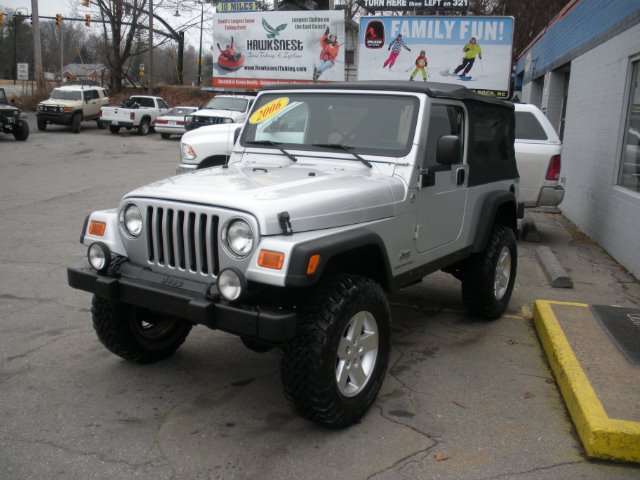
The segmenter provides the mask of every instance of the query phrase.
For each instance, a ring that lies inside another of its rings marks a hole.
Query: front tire
[[[305,305],[299,321],[296,337],[283,346],[281,374],[285,395],[288,401],[300,415],[322,425],[334,428],[342,428],[357,422],[368,410],[374,401],[385,377],[390,351],[390,311],[388,302],[381,287],[369,278],[353,275],[339,275],[330,278],[319,286]]]
[[[101,343],[113,353],[127,360],[138,363],[152,363],[169,357],[182,345],[193,326],[191,323],[178,318],[100,297],[93,295],[92,306],[93,326]]]
[[[501,316],[508,306],[514,286],[517,268],[517,243],[515,235],[512,229],[504,225],[495,225],[493,229],[485,250],[470,257],[464,268],[462,278],[462,294],[465,307],[469,313],[485,319],[495,319]]]
[[[29,126],[28,124],[25,120],[20,126],[16,126],[13,131],[13,135],[16,140],[21,141],[26,141],[29,136]]]
[[[79,133],[80,131],[82,118],[81,114],[77,113],[73,115],[71,124],[72,126],[72,132],[75,133]]]
[[[47,124],[46,120],[45,120],[41,118],[37,118],[37,126],[38,130],[42,131],[46,130]]]

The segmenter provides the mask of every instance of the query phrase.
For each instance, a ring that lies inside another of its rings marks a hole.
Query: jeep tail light
[[[106,228],[106,223],[97,221],[91,221],[89,225],[88,232],[91,235],[98,236],[102,237],[104,235]]]
[[[259,256],[258,261],[258,265],[262,267],[267,268],[278,270],[282,269],[284,262],[285,257],[283,253],[265,250],[261,250]]]
[[[558,181],[561,168],[561,155],[555,155],[550,158],[545,178],[547,180]]]
[[[130,112],[130,120],[135,120],[135,112]]]

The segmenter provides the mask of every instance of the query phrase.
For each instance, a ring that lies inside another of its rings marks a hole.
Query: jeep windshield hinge
[[[290,235],[293,233],[289,213],[285,211],[286,212],[282,212],[278,213],[278,218],[279,224],[285,235]]]

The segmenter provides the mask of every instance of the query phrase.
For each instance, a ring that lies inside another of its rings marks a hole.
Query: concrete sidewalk
[[[535,222],[544,245],[548,246],[572,280],[574,288],[550,288],[535,300],[533,315],[534,324],[568,410],[587,454],[591,457],[630,462],[640,462],[640,365],[612,336],[594,314],[592,305],[611,305],[637,309],[640,305],[640,287],[637,280],[613,260],[599,247],[562,216],[540,212],[530,212],[530,216]],[[521,242],[521,251],[530,251],[532,244]],[[637,324],[629,323],[630,329],[640,328]],[[545,259],[538,257],[540,264]]]

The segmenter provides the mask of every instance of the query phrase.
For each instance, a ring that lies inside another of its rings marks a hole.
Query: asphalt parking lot
[[[259,354],[248,351],[236,337],[197,326],[172,358],[149,366],[132,364],[112,355],[98,341],[91,326],[90,295],[67,287],[66,266],[86,255],[78,240],[84,218],[92,210],[116,207],[120,197],[133,187],[174,174],[178,160],[179,140],[163,140],[157,135],[113,135],[87,122],[76,136],[67,127],[49,126],[46,132],[36,131],[34,114],[29,114],[32,130],[27,142],[17,142],[8,134],[0,137],[0,479],[16,479],[317,479],[638,479],[639,467],[586,459],[530,320],[533,301],[540,298],[613,304],[640,303],[640,285],[588,239],[572,238],[571,226],[558,214],[534,213],[543,242],[575,242],[573,253],[563,260],[574,276],[573,290],[551,289],[535,258],[535,243],[520,242],[518,281],[508,313],[496,322],[481,322],[464,315],[458,282],[441,273],[392,296],[393,337],[390,370],[374,407],[359,424],[342,431],[325,430],[294,415],[281,394],[278,351]]]

